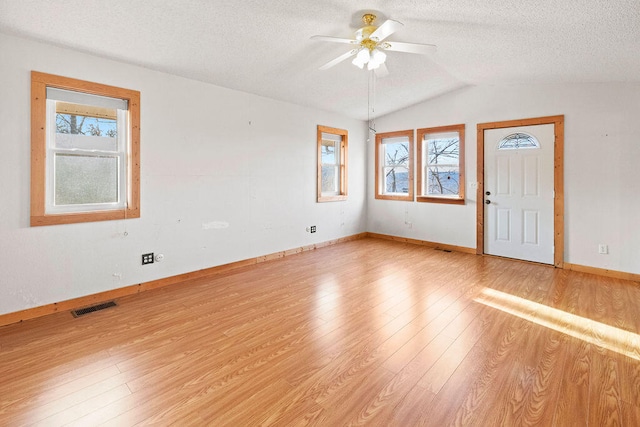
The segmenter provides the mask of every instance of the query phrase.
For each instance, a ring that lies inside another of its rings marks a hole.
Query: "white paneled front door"
[[[549,264],[554,264],[554,147],[555,137],[553,124],[537,125],[484,130],[484,252],[488,254]]]

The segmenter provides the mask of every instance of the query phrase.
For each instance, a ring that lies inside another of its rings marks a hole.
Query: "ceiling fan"
[[[361,17],[365,25],[355,32],[355,39],[350,39],[319,35],[311,36],[312,39],[331,42],[350,44],[354,46],[351,50],[345,53],[321,66],[319,70],[326,70],[355,55],[352,63],[362,70],[367,64],[367,70],[374,70],[376,76],[381,77],[389,75],[385,63],[387,55],[384,51],[393,51],[418,54],[428,54],[436,50],[436,46],[431,44],[423,44],[388,41],[384,40],[404,25],[400,22],[389,19],[379,26],[373,24],[376,19],[376,14],[366,13]]]

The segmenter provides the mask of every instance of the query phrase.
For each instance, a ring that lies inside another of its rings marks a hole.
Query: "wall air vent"
[[[74,317],[79,317],[86,314],[105,309],[116,306],[118,305],[114,301],[110,301],[108,302],[102,303],[92,306],[84,308],[70,311]]]

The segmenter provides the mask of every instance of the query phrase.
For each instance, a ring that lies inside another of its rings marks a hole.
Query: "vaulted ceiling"
[[[35,39],[117,60],[275,99],[336,112],[359,119],[367,119],[369,85],[375,84],[375,116],[395,111],[467,85],[484,84],[591,82],[640,82],[640,3],[636,0],[483,0],[429,0],[362,1],[348,0],[240,0],[0,0],[0,32]],[[347,51],[350,46],[310,40],[314,34],[350,38],[360,25],[363,13],[372,11],[378,15],[378,24],[391,17],[405,25],[388,40],[436,44],[437,52],[426,56],[389,52],[387,57],[388,77],[370,81],[369,72],[357,68],[348,60],[328,70],[317,70],[321,65]]]

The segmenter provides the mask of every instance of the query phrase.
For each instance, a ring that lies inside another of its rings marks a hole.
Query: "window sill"
[[[321,196],[317,198],[317,203],[327,202],[344,201],[348,200],[346,195],[335,195],[333,196]]]
[[[436,197],[419,196],[417,198],[417,202],[437,203],[446,204],[450,204],[465,205],[465,199],[463,198]]]
[[[386,200],[407,201],[414,201],[413,195],[402,196],[400,195],[384,195],[376,194],[375,198],[381,200]]]
[[[117,210],[103,211],[70,213],[35,215],[31,216],[30,226],[41,226],[65,224],[102,221],[127,219],[140,217],[140,211],[131,209],[128,210],[121,209]]]

